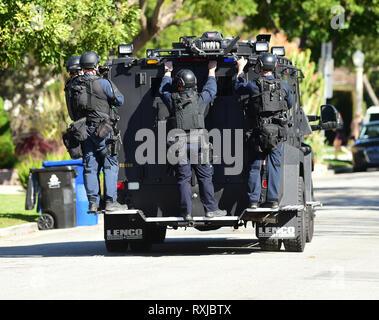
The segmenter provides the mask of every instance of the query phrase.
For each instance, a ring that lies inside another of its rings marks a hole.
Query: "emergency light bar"
[[[258,52],[268,52],[269,50],[269,43],[265,41],[264,42],[262,41],[257,41],[255,44],[255,51]]]
[[[132,53],[134,49],[133,44],[122,44],[118,46],[118,52],[119,56],[123,56],[132,54]]]
[[[271,53],[278,56],[285,56],[285,48],[281,46],[276,46],[278,47],[271,47]]]

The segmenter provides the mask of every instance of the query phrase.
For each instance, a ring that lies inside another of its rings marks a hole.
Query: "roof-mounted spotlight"
[[[133,52],[134,48],[133,44],[122,44],[118,46],[118,53],[119,57],[128,56],[130,56]]]
[[[285,56],[285,48],[282,46],[273,46],[275,47],[271,47],[271,53],[277,56]]]
[[[265,41],[259,41],[255,42],[255,51],[258,52],[268,52],[269,50],[269,43]]]

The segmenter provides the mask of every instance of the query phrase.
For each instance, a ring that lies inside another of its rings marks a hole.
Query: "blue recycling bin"
[[[43,161],[43,167],[71,166],[75,166],[78,171],[78,175],[75,180],[76,192],[76,206],[77,226],[85,226],[96,225],[98,222],[98,214],[87,214],[89,204],[84,184],[84,177],[83,172],[84,168],[82,159],[78,159],[76,160],[50,161]]]

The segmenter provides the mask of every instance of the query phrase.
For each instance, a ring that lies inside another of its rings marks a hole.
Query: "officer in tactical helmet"
[[[66,106],[67,104],[68,112],[70,117],[74,122],[74,119],[78,117],[77,116],[74,112],[72,104],[72,84],[73,82],[78,76],[83,74],[80,65],[80,56],[72,56],[68,61],[66,65],[66,69],[70,76],[66,81],[64,90],[65,92]]]
[[[239,95],[250,95],[247,113],[251,120],[251,134],[249,146],[249,168],[248,189],[249,205],[252,210],[258,208],[261,192],[261,169],[262,161],[267,158],[267,177],[268,181],[266,203],[265,205],[274,209],[278,207],[279,190],[281,171],[281,157],[283,146],[282,142],[286,135],[288,122],[286,112],[289,109],[293,106],[294,101],[287,82],[279,79],[275,79],[274,74],[277,63],[277,59],[275,55],[268,53],[263,53],[258,59],[258,65],[260,73],[260,78],[254,81],[245,81],[243,77],[243,71],[248,61],[243,58],[237,61],[238,67],[237,79],[235,83],[235,92]]]
[[[88,136],[82,143],[84,170],[84,181],[89,203],[89,213],[95,213],[98,211],[100,202],[100,194],[99,175],[101,168],[103,168],[104,178],[104,190],[105,210],[110,211],[125,210],[128,206],[119,204],[117,200],[118,158],[116,153],[110,151],[109,145],[113,142],[111,138],[114,128],[112,127],[111,116],[112,108],[120,106],[124,103],[124,97],[118,89],[108,80],[101,77],[98,71],[98,67],[100,60],[99,56],[95,52],[89,51],[82,54],[80,58],[80,65],[83,70],[83,76],[76,79],[75,83],[74,106],[78,109],[81,116],[86,118],[86,128]]]
[[[178,71],[172,81],[171,75],[173,68],[172,62],[165,62],[165,73],[160,86],[159,92],[162,99],[167,106],[174,124],[172,129],[179,129],[183,130],[188,138],[191,132],[191,136],[202,135],[205,129],[204,118],[204,114],[208,105],[215,98],[217,91],[217,85],[215,76],[215,72],[217,65],[217,61],[210,61],[208,65],[208,79],[201,93],[197,93],[197,81],[196,77],[192,71],[188,69],[183,69]],[[200,145],[199,141],[191,141],[191,139],[186,139],[186,144],[183,149],[184,151],[184,160],[175,165],[175,171],[180,193],[180,204],[181,214],[187,222],[192,220],[192,195],[190,182],[192,175],[192,171],[192,166],[199,181],[200,197],[205,210],[205,216],[209,218],[223,216],[227,214],[225,210],[220,210],[214,195],[214,188],[212,180],[212,168],[208,161],[192,161],[196,163],[190,161],[191,155],[199,151]]]

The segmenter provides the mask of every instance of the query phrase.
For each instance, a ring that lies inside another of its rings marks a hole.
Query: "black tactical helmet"
[[[83,53],[81,57],[80,58],[80,66],[84,69],[94,69],[99,64],[101,60],[99,56],[95,52],[91,51],[86,51],[88,52]]]
[[[81,70],[80,63],[80,56],[72,56],[67,62],[66,67],[67,73],[68,71],[71,75],[72,74],[76,73]]]
[[[259,63],[262,70],[265,71],[274,71],[276,67],[277,63],[277,59],[275,55],[270,53],[263,53],[262,55],[258,57],[258,63]]]
[[[174,79],[174,83],[176,87],[177,88],[181,87],[182,88],[188,89],[195,88],[197,84],[197,80],[195,75],[191,70],[187,69],[181,69],[176,75]]]

